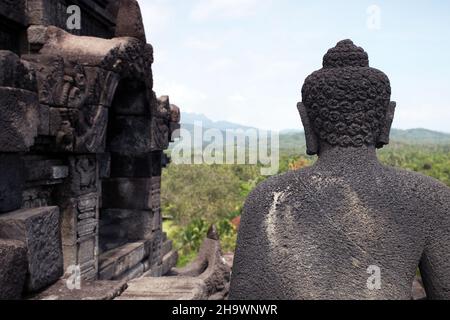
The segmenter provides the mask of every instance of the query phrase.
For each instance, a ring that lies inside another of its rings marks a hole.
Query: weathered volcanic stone
[[[303,122],[311,124],[305,127],[309,152],[320,157],[314,166],[271,178],[259,185],[247,199],[241,221],[232,277],[230,299],[334,299],[411,299],[413,282],[419,266],[428,298],[433,299],[450,299],[450,254],[448,247],[450,240],[450,189],[436,180],[416,173],[384,166],[377,160],[376,149],[388,141],[386,134],[390,129],[394,109],[390,99],[390,82],[382,72],[369,68],[368,55],[348,40],[341,42],[325,56],[323,69],[308,77],[303,88],[303,104],[298,105]],[[374,286],[379,278],[380,287]]]
[[[39,122],[39,106],[36,94],[25,90],[6,87],[0,87],[0,128],[2,129],[0,137],[0,151],[5,152],[19,152],[28,151],[29,147],[33,145],[37,133]]]
[[[62,279],[42,292],[30,298],[30,300],[49,300],[72,301],[90,301],[111,300],[118,296],[126,289],[127,285],[125,281],[105,281],[83,282],[80,290],[70,290],[67,285],[67,279]]]
[[[183,277],[173,277],[153,278],[147,277],[137,279],[128,283],[128,287],[117,300],[207,300],[206,286],[202,280],[197,278]]]
[[[63,274],[63,260],[60,230],[59,211],[57,207],[44,207],[17,211],[4,215],[0,216],[0,238],[19,240],[24,242],[27,250],[28,268],[28,273],[26,287],[27,292],[35,292],[57,281]]]
[[[135,267],[150,255],[151,245],[149,240],[145,241],[141,241],[133,243],[129,243],[123,246],[102,254],[99,259],[99,276],[100,280],[105,280],[118,279],[125,273]]]
[[[27,270],[27,256],[25,244],[23,242],[14,240],[6,240],[0,239],[0,300],[16,300],[21,298],[25,282]]]
[[[21,61],[19,57],[12,52],[8,51],[0,50],[0,87],[13,87],[35,92],[37,88],[36,79],[35,75],[30,69],[27,62]]]
[[[109,131],[110,141],[109,145],[110,147],[110,151],[115,153],[127,155],[142,155],[152,151],[151,140],[151,119],[146,117],[126,116],[117,116],[109,125],[110,127]]]
[[[142,155],[135,156],[115,153],[111,155],[111,177],[131,177],[140,178],[156,176],[161,176],[161,172],[162,168],[161,163],[162,151],[157,151],[155,152],[149,153]]]
[[[210,299],[215,299],[222,300],[228,296],[230,285],[230,279],[231,269],[224,258],[222,254],[221,246],[216,227],[214,225],[209,229],[207,237],[204,241],[200,249],[197,257],[192,263],[185,267],[180,269],[176,268],[167,268],[164,264],[169,262],[170,254],[165,256],[163,262],[164,271],[169,272],[169,275],[178,276],[195,277],[204,281],[207,294]]]
[[[0,183],[0,213],[7,212],[19,209],[22,203],[22,194],[24,183],[25,183],[24,168],[22,160],[19,155],[11,154],[0,154],[0,170],[1,174]]]
[[[145,32],[140,9],[138,2],[135,0],[121,0],[118,10],[116,20],[116,24],[115,37],[133,37],[138,39],[144,42],[146,42]]]
[[[154,213],[150,210],[146,211],[142,210],[110,209],[104,209],[101,213],[100,236],[110,238],[123,238],[127,240],[139,240],[148,239],[151,237],[153,229]]]
[[[149,210],[160,206],[160,194],[151,192],[155,186],[154,179],[150,178],[115,178],[113,179],[107,179],[103,180],[102,187],[103,200],[102,201],[103,208],[124,209]]]

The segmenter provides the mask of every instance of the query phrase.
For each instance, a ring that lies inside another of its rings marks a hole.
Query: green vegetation
[[[220,235],[223,248],[225,252],[234,252],[236,237],[236,218],[240,216],[244,201],[252,189],[266,178],[260,175],[260,168],[254,165],[171,165],[164,171],[162,193],[163,213],[165,217],[170,217],[170,221],[165,222],[165,229],[169,234],[180,254],[179,266],[184,266],[194,258],[211,224],[216,224]],[[394,142],[388,147],[379,151],[379,156],[382,162],[389,165],[423,173],[440,180],[450,186],[450,144],[441,143],[422,145],[403,137],[399,142]],[[281,136],[280,172],[299,169],[312,164],[316,158],[304,156],[304,139],[299,138],[299,133],[291,133]],[[416,138],[421,144],[424,140]]]

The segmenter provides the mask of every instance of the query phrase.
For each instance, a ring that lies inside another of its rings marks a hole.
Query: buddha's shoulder
[[[384,166],[384,172],[385,176],[391,179],[395,179],[405,187],[410,187],[415,190],[422,191],[431,191],[429,192],[437,191],[450,192],[450,188],[442,182],[430,176],[417,172],[400,168],[396,168],[388,166]]]
[[[387,181],[391,182],[391,185],[397,186],[397,194],[405,196],[412,196],[424,203],[427,203],[431,206],[441,209],[442,207],[446,207],[445,210],[450,209],[450,188],[442,182],[432,177],[416,172],[398,168],[389,167],[385,166],[384,169],[385,176]]]
[[[302,189],[307,189],[306,183],[307,184],[313,174],[313,169],[310,167],[303,169],[292,171],[271,177],[259,184],[250,194],[246,202],[246,206],[254,208],[255,206],[264,207],[270,207],[273,203],[274,199],[279,201],[286,200],[292,195],[297,194],[301,194]]]

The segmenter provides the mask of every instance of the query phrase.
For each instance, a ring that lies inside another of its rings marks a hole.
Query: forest
[[[256,185],[269,177],[261,176],[259,165],[176,165],[172,163],[163,173],[162,196],[162,205],[165,230],[173,241],[180,254],[178,265],[182,267],[194,259],[211,223],[215,224],[220,234],[222,247],[225,253],[234,252],[241,212],[246,198]],[[437,133],[431,131],[418,129],[407,132],[393,130],[391,143],[386,147],[378,151],[379,159],[383,164],[422,173],[437,179],[450,186],[450,135]],[[280,134],[280,174],[289,170],[297,170],[313,164],[316,158],[306,156],[303,133],[298,132]]]

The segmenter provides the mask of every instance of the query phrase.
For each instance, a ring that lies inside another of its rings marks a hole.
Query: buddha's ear
[[[390,102],[388,108],[385,120],[382,127],[380,132],[380,136],[377,138],[376,147],[379,148],[383,148],[383,146],[388,145],[390,140],[390,133],[394,117],[396,106],[396,102]]]
[[[303,103],[299,102],[297,105],[298,110],[302,121],[305,133],[307,152],[308,155],[317,155],[319,151],[319,141],[317,136],[314,130],[309,117],[307,113],[306,109]]]

